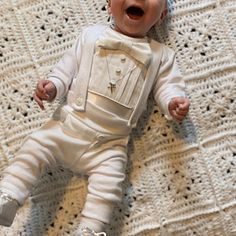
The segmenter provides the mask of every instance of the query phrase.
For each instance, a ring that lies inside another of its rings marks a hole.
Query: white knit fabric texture
[[[127,178],[124,184],[124,194],[122,204],[116,206],[110,225],[106,229],[108,236],[236,236],[236,230],[236,30],[236,0],[169,0],[170,12],[164,27],[156,27],[152,32],[153,36],[176,50],[178,62],[187,84],[187,92],[192,104],[188,118],[180,124],[165,120],[150,98],[148,110],[142,117],[137,128],[133,131],[129,149],[129,163],[127,169]],[[59,102],[47,105],[47,110],[42,112],[33,100],[32,94],[38,80],[45,77],[49,70],[71,45],[83,26],[99,22],[105,22],[109,19],[105,9],[106,0],[1,0],[0,5],[0,150],[0,172],[4,169],[20,147],[24,137],[42,125],[50,116]],[[81,211],[86,195],[86,179],[73,175],[69,170],[59,169],[46,169],[38,183],[34,188],[30,197],[18,213],[11,228],[0,227],[0,235],[15,236],[59,236],[70,235],[79,224]]]

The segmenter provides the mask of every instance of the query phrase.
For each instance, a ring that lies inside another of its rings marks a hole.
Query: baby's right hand
[[[49,102],[53,100],[55,98],[56,94],[56,88],[54,84],[51,81],[47,80],[39,80],[39,81],[36,88],[35,92],[33,96],[35,100],[41,109],[43,110],[45,109],[43,104],[43,100],[45,100]]]

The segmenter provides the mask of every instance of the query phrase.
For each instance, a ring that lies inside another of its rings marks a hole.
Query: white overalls
[[[129,135],[138,118],[132,119],[137,109],[141,111],[138,105],[147,101],[140,101],[141,94],[147,93],[144,98],[147,98],[150,91],[145,91],[144,86],[148,83],[149,68],[152,61],[150,46],[150,54],[145,48],[149,43],[149,38],[135,39],[120,34],[109,28],[105,27],[96,43],[90,72],[88,88],[86,94],[86,103],[83,110],[77,110],[73,103],[80,105],[82,97],[78,97],[78,93],[75,89],[75,78],[78,72],[78,61],[82,62],[79,53],[83,53],[83,43],[76,43],[57,65],[48,78],[54,83],[57,89],[57,97],[63,96],[69,91],[67,103],[57,110],[52,119],[37,131],[28,136],[10,166],[6,168],[3,179],[0,184],[1,188],[21,204],[23,204],[30,190],[40,176],[42,169],[45,165],[63,165],[78,173],[88,175],[88,193],[82,214],[82,223],[97,231],[102,231],[103,223],[109,223],[114,203],[121,200],[122,190],[121,185],[125,177],[124,172],[127,159],[126,149]],[[157,71],[151,74],[159,75],[159,79],[155,80],[155,84],[147,87],[154,88],[154,96],[158,101],[164,113],[168,116],[167,105],[172,96],[185,96],[184,89],[184,83],[176,65],[173,52],[163,46],[164,48],[158,65],[153,66]],[[133,53],[131,57],[127,50],[123,51],[122,46],[118,49],[107,48],[100,42],[100,38],[114,38],[122,41],[145,44],[145,47],[141,47],[145,54],[149,54],[149,59],[144,59],[140,62]]]

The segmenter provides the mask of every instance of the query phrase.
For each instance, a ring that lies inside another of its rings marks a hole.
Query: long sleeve
[[[158,76],[153,90],[154,96],[156,102],[159,106],[162,112],[163,112],[167,119],[172,119],[171,115],[169,113],[168,107],[170,100],[174,97],[185,97],[185,85],[184,81],[177,64],[174,51],[169,48],[165,46],[164,46],[162,62]]]
[[[78,71],[79,66],[80,62],[81,52],[81,37],[79,37],[74,44],[64,55],[61,60],[57,63],[49,74],[47,79],[54,83],[55,86],[57,90],[56,98],[60,98],[64,96],[67,92],[70,86]]]

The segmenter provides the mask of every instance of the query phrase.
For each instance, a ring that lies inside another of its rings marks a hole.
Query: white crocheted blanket
[[[141,119],[137,128],[132,132],[132,140],[129,146],[129,164],[127,168],[127,178],[124,184],[124,194],[122,204],[116,206],[111,223],[107,228],[108,236],[168,236],[236,236],[236,30],[236,0],[169,0],[170,14],[164,27],[155,29],[152,35],[176,50],[179,64],[186,81],[188,94],[191,101],[189,117],[181,124],[166,121],[150,98],[148,110]],[[69,47],[80,32],[82,26],[99,22],[106,22],[108,17],[105,8],[105,0],[1,0],[0,5],[0,145],[0,170],[6,167],[21,145],[23,138],[44,123],[52,113],[58,104],[48,105],[46,112],[41,112],[31,97],[37,80],[45,76],[49,70]],[[0,235],[15,236],[59,236],[70,235],[79,223],[81,210],[86,194],[86,180],[73,175],[70,171],[61,168],[57,169],[46,169],[38,183],[34,188],[31,196],[20,210],[11,228],[0,227]]]

